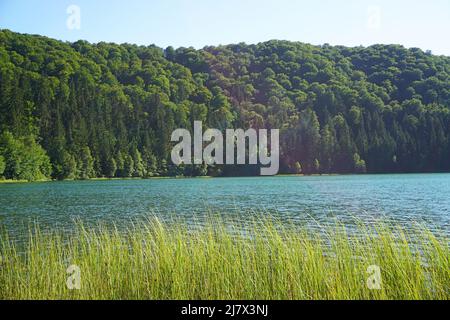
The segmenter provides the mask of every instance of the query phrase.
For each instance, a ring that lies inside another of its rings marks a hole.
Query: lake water
[[[80,219],[89,224],[114,222],[121,226],[129,225],[131,218],[138,218],[156,215],[163,217],[175,216],[189,223],[201,220],[212,213],[219,213],[225,217],[245,221],[252,215],[262,216],[273,215],[281,220],[308,224],[312,227],[331,222],[337,218],[345,223],[352,224],[356,218],[368,223],[382,217],[391,219],[400,224],[410,225],[414,221],[422,222],[432,228],[436,227],[448,235],[450,228],[450,174],[411,174],[407,175],[373,175],[317,176],[305,177],[295,176],[228,178],[121,180],[57,182],[18,184],[0,184],[0,225],[7,228],[12,233],[19,228],[37,220],[42,226],[52,228],[72,228],[74,219]]]

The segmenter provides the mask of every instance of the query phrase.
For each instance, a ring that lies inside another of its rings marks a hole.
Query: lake
[[[42,227],[71,229],[75,218],[89,224],[116,222],[120,226],[128,226],[131,220],[148,216],[177,217],[188,223],[201,222],[204,217],[218,212],[225,218],[247,221],[252,216],[274,216],[283,221],[308,224],[312,228],[332,222],[337,218],[350,226],[357,219],[368,223],[381,218],[386,218],[408,227],[414,221],[423,223],[433,229],[438,228],[448,236],[450,228],[450,174],[409,174],[401,175],[388,174],[384,175],[291,176],[222,178],[123,180],[72,181],[17,184],[0,184],[0,224],[14,234],[21,227],[37,220]]]

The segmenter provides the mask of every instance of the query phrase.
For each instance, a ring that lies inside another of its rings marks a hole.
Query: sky
[[[450,0],[272,0],[112,0],[0,0],[0,29],[9,29],[16,32],[38,34],[66,41],[86,40],[93,42],[133,43],[143,45],[155,44],[163,48],[169,46],[178,47],[182,46],[200,48],[204,46],[244,42],[251,44],[275,39],[297,41],[315,44],[324,44],[354,46],[366,46],[378,43],[389,44],[400,44],[406,47],[418,47],[424,50],[430,50],[435,54],[450,55]]]

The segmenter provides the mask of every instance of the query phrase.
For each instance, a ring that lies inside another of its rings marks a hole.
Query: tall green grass
[[[419,227],[412,231],[381,224],[374,228],[359,226],[358,232],[350,234],[342,226],[336,225],[314,232],[302,227],[287,226],[271,221],[257,221],[244,227],[238,224],[231,225],[215,219],[194,230],[179,223],[163,223],[156,218],[123,231],[108,227],[86,228],[79,224],[76,231],[68,236],[57,232],[45,234],[37,227],[32,229],[25,245],[21,246],[3,236],[0,245],[0,299],[7,299],[450,299],[450,261],[448,238],[435,236],[432,232]],[[68,276],[67,267],[74,264],[80,268],[80,289],[69,290],[66,284]],[[381,273],[380,289],[369,289],[367,285],[368,269],[372,265],[379,265]]]

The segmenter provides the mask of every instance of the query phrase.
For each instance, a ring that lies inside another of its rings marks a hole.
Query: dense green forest
[[[280,173],[414,172],[450,171],[450,57],[434,55],[419,49],[407,49],[398,45],[375,45],[370,47],[316,46],[296,42],[270,41],[254,45],[240,44],[196,49],[101,43],[93,44],[83,41],[67,43],[40,36],[24,35],[0,29],[0,176],[10,179],[86,179],[96,177],[144,177],[174,175],[250,175],[259,172],[254,166],[221,166],[189,165],[177,167],[170,162],[171,141],[169,136],[175,128],[191,128],[194,120],[202,121],[207,128],[280,128]]]

